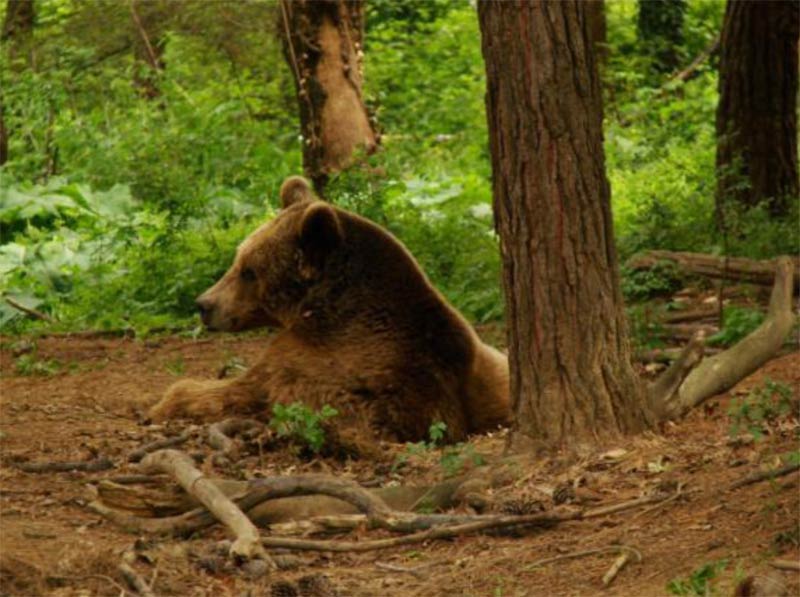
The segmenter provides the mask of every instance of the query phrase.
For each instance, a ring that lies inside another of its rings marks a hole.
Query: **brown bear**
[[[508,364],[505,355],[483,343],[465,319],[434,288],[407,249],[392,234],[360,216],[315,199],[307,182],[298,176],[285,180],[280,192],[282,208],[277,216],[250,235],[239,247],[233,265],[221,279],[196,300],[208,330],[237,331],[263,326],[280,328],[267,342],[262,359],[235,379],[206,381],[184,380],[173,385],[149,414],[156,421],[179,416],[210,421],[233,415],[271,416],[271,404],[300,401],[314,409],[329,404],[339,411],[334,424],[369,430],[380,438],[398,441],[426,440],[431,424],[444,421],[448,440],[459,441],[469,433],[490,430],[510,421]]]

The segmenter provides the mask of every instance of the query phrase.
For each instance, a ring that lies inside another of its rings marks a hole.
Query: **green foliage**
[[[640,270],[633,270],[623,267],[621,271],[621,284],[624,297],[629,302],[635,302],[645,300],[662,295],[668,295],[678,290],[683,282],[681,272],[675,263],[666,261],[657,262],[652,268]]]
[[[270,427],[276,432],[279,437],[287,438],[295,442],[302,447],[310,450],[314,453],[318,453],[323,448],[325,441],[325,431],[322,424],[338,414],[338,411],[328,405],[324,405],[320,410],[316,411],[299,402],[296,402],[288,405],[277,404],[273,405],[273,416],[270,422]]]
[[[446,438],[447,427],[444,422],[439,421],[430,425],[428,433],[430,440],[411,443],[407,443],[404,451],[397,455],[393,468],[400,466],[416,456],[424,456],[438,450],[439,465],[447,477],[455,476],[461,472],[467,465],[476,466],[484,465],[485,459],[477,452],[472,444],[460,442],[453,445],[446,445],[444,442]]]
[[[15,372],[21,376],[51,376],[60,372],[63,366],[59,361],[52,359],[39,359],[35,353],[22,354],[15,360]]]
[[[665,345],[662,339],[663,333],[663,327],[657,317],[652,307],[646,304],[630,305],[626,308],[630,329],[631,338],[635,349],[640,350],[659,348]]]
[[[723,317],[724,327],[719,332],[708,338],[707,343],[710,345],[716,345],[731,346],[739,341],[756,329],[763,321],[765,317],[764,313],[758,310],[736,307],[723,307]]]
[[[758,441],[763,437],[765,426],[774,422],[778,419],[790,415],[794,417],[800,417],[800,403],[798,397],[794,397],[791,389],[788,385],[767,379],[762,387],[752,390],[747,396],[732,400],[728,409],[728,415],[731,420],[730,435],[735,436],[744,431],[748,432]]]
[[[669,593],[674,595],[692,597],[706,597],[712,594],[712,583],[717,577],[727,566],[728,562],[725,559],[707,563],[693,571],[690,576],[684,579],[674,579],[668,582],[666,588]]]
[[[58,328],[136,328],[193,325],[194,297],[225,271],[241,238],[272,213],[281,181],[302,168],[295,88],[276,35],[263,24],[275,22],[275,3],[151,2],[138,7],[165,44],[164,71],[150,72],[134,57],[130,6],[109,1],[78,3],[55,0],[41,3],[34,38],[36,69],[0,51],[0,86],[11,159],[0,170],[0,294],[56,318]],[[501,263],[492,222],[490,164],[484,108],[485,79],[477,17],[472,3],[443,0],[416,2],[367,2],[364,93],[382,128],[382,151],[330,182],[326,197],[387,227],[414,253],[432,281],[468,318],[480,322],[503,318]],[[714,226],[716,70],[712,60],[700,67],[695,80],[663,86],[667,75],[654,74],[637,40],[635,2],[607,3],[609,57],[604,72],[606,154],[618,248],[623,259],[644,248],[726,252],[758,258],[800,251],[797,217],[777,222],[761,207],[728,214],[729,233],[720,239]],[[720,30],[723,3],[689,0],[683,16],[683,40],[677,53],[686,59],[697,55]],[[635,301],[668,290],[671,277],[655,273],[624,277],[626,295]],[[0,301],[0,325],[6,333],[44,326]],[[159,92],[155,99],[145,98],[132,80],[145,72]]]

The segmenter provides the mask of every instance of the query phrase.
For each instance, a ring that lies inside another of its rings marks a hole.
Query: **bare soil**
[[[252,363],[264,340],[257,337],[214,336],[197,339],[166,338],[146,340],[55,337],[34,339],[4,338],[0,359],[0,595],[121,595],[125,584],[117,569],[123,551],[136,544],[141,556],[134,566],[159,595],[297,595],[280,582],[296,583],[299,578],[323,573],[341,595],[617,595],[644,596],[669,594],[668,582],[688,578],[702,566],[719,564],[709,594],[730,595],[739,581],[750,575],[776,574],[790,595],[800,595],[799,573],[770,571],[772,559],[800,561],[800,489],[798,473],[729,491],[732,482],[779,461],[779,456],[798,449],[798,419],[791,415],[763,424],[764,437],[755,442],[748,434],[732,440],[730,406],[769,379],[789,385],[796,401],[800,396],[800,353],[794,352],[776,358],[728,393],[656,433],[631,438],[579,460],[555,457],[544,459],[511,485],[488,495],[495,508],[553,508],[552,490],[566,483],[574,489],[576,505],[610,504],[681,484],[682,495],[661,506],[563,525],[518,536],[473,536],[366,554],[299,554],[294,567],[252,581],[243,570],[209,570],[200,556],[227,535],[218,527],[185,541],[131,536],[86,509],[92,482],[131,469],[126,456],[141,444],[179,430],[141,424],[142,413],[180,376],[210,377],[235,359]],[[209,458],[201,465],[209,472],[247,476],[319,471],[346,476],[367,484],[431,482],[444,476],[437,451],[417,456],[393,472],[391,465],[406,447],[386,445],[379,460],[303,459],[287,448],[249,457],[245,470],[218,470]],[[640,550],[643,561],[626,565],[608,589],[600,581],[618,555],[609,552],[532,567],[540,559],[621,544]],[[21,461],[71,461],[110,457],[118,470],[92,473],[23,473],[14,466]],[[502,454],[505,438],[501,433],[473,439],[474,450],[488,456]],[[348,539],[377,538],[381,532],[361,532]],[[202,445],[188,445],[188,452],[202,451]]]

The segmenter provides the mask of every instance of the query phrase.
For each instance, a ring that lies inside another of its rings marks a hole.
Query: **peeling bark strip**
[[[305,173],[313,182],[318,193],[322,190],[329,174],[344,169],[351,163],[354,153],[361,148],[370,154],[379,143],[362,98],[362,73],[364,8],[362,0],[281,0],[279,10],[279,28],[287,61],[294,75],[300,111],[301,129],[303,140],[303,160]]]
[[[744,0],[728,0],[722,30],[718,105],[716,125],[718,141],[716,162],[718,170],[717,207],[721,210],[727,197],[746,206],[752,206],[763,200],[770,199],[769,208],[773,215],[787,215],[791,200],[797,201],[798,191],[797,109],[798,79],[798,41],[800,37],[800,4],[795,1],[772,0],[766,1]],[[749,183],[743,186],[741,176]]]
[[[495,223],[501,240],[508,325],[512,399],[516,423],[515,436],[528,436],[541,447],[576,447],[593,444],[599,439],[640,431],[652,422],[646,407],[644,389],[633,370],[620,288],[602,140],[602,111],[600,87],[591,40],[586,2],[568,1],[480,2],[478,8],[487,78],[486,104],[492,160]]]

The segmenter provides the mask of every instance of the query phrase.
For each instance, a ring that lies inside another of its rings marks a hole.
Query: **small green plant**
[[[717,577],[717,575],[727,567],[727,560],[719,560],[719,561],[707,563],[693,571],[690,576],[684,579],[674,579],[668,582],[666,587],[668,592],[674,595],[705,597],[712,594],[711,582]]]
[[[325,404],[320,410],[316,411],[299,402],[296,402],[288,405],[277,404],[273,405],[273,416],[270,422],[270,427],[281,437],[288,438],[311,450],[315,454],[321,450],[325,442],[325,433],[323,425],[326,421],[337,415],[339,411]]]
[[[174,359],[170,361],[165,364],[165,369],[171,374],[175,376],[182,376],[185,372],[185,363],[182,357],[180,355]]]
[[[623,293],[627,301],[634,302],[646,300],[656,296],[669,294],[680,288],[682,283],[681,273],[677,266],[673,263],[665,261],[660,261],[650,268],[641,270],[633,270],[626,268],[622,268],[621,275],[621,284]]]
[[[626,310],[630,327],[632,340],[636,349],[641,350],[647,350],[662,347],[664,344],[661,338],[664,331],[663,326],[655,316],[653,309],[647,304],[629,306]]]
[[[763,321],[765,316],[762,312],[755,310],[737,307],[723,308],[723,317],[724,325],[723,329],[709,338],[707,343],[710,345],[721,345],[728,346],[733,345],[756,329]]]
[[[15,366],[16,373],[21,376],[51,376],[56,374],[62,369],[62,365],[59,361],[52,359],[38,359],[35,353],[28,353],[20,356],[16,359]]]
[[[404,451],[396,457],[393,469],[408,461],[412,456],[421,456],[439,449],[439,464],[447,477],[457,475],[468,462],[476,466],[484,465],[484,458],[476,452],[472,444],[460,442],[453,445],[443,445],[446,434],[447,427],[444,422],[439,421],[430,425],[428,433],[430,440],[411,443],[407,443]]]
[[[763,387],[755,389],[742,398],[732,400],[727,413],[731,419],[730,435],[735,436],[744,431],[749,432],[757,441],[763,437],[765,424],[792,413],[798,414],[798,403],[793,398],[791,389],[788,385],[767,379]]]

